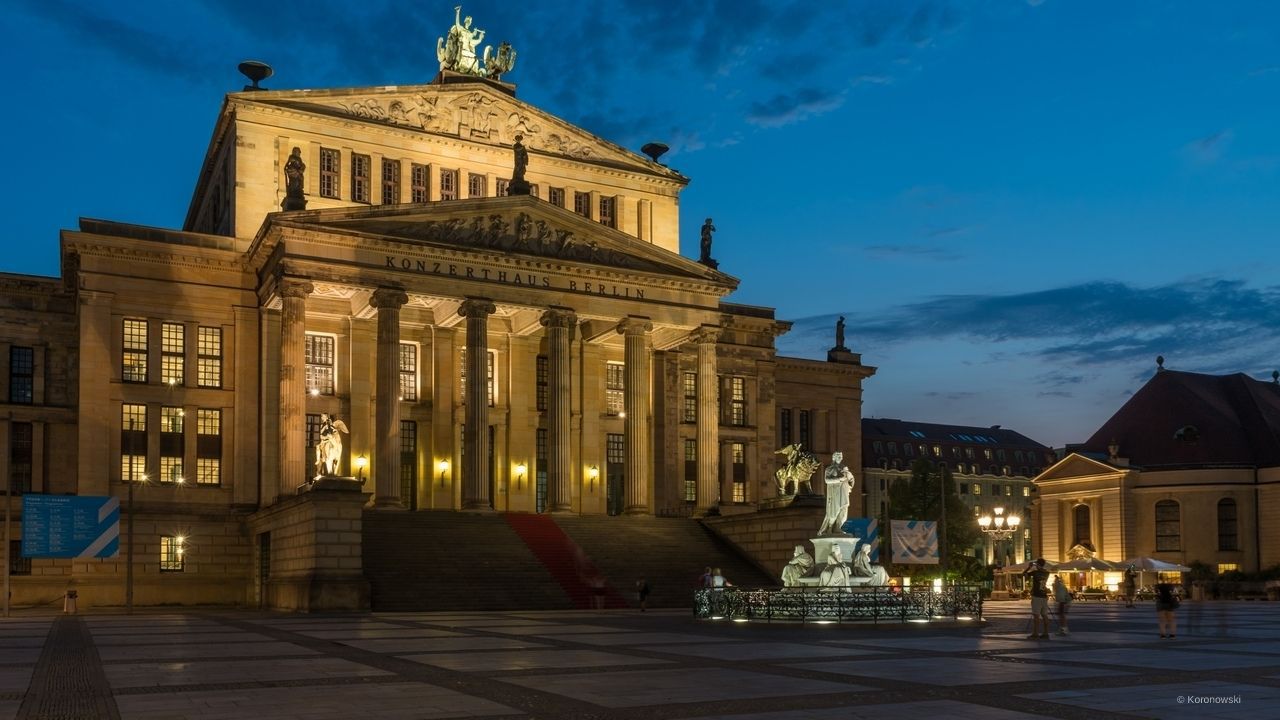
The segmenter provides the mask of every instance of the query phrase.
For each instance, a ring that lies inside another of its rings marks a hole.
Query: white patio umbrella
[[[1127,560],[1118,564],[1118,569],[1123,569],[1131,565],[1138,571],[1165,572],[1189,572],[1191,568],[1179,564],[1163,561],[1149,557],[1143,556]]]
[[[1099,558],[1093,557],[1091,558],[1080,558],[1057,564],[1053,569],[1056,571],[1083,571],[1102,572],[1119,570],[1123,566],[1118,566],[1114,563]]]

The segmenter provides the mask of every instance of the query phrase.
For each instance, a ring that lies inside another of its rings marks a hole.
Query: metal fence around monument
[[[981,620],[982,594],[978,585],[953,585],[936,590],[927,586],[907,589],[884,587],[827,588],[748,588],[734,587],[696,590],[694,594],[694,617],[701,619],[725,619],[755,621],[843,622],[898,623],[944,620]]]

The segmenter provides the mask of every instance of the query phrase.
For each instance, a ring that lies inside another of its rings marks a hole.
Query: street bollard
[[[72,589],[73,590],[67,590],[64,599],[64,614],[77,614],[77,591]]]

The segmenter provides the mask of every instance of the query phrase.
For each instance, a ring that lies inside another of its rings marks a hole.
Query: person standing
[[[1131,608],[1135,606],[1134,602],[1136,594],[1136,573],[1134,565],[1130,564],[1125,571],[1122,587],[1127,607]]]
[[[1059,623],[1058,635],[1064,636],[1069,634],[1068,621],[1068,613],[1073,597],[1062,578],[1061,573],[1055,576],[1053,587],[1054,598],[1057,604]]]
[[[642,577],[637,581],[635,586],[638,596],[639,605],[641,612],[647,611],[647,598],[650,594],[651,588],[646,578]]]
[[[1180,602],[1171,583],[1157,583],[1156,588],[1156,606],[1160,638],[1176,638],[1176,619],[1175,610],[1180,606]]]
[[[1032,634],[1028,635],[1028,639],[1048,639],[1049,618],[1048,613],[1048,591],[1047,586],[1049,574],[1044,567],[1045,561],[1042,557],[1029,564],[1024,571],[1024,577],[1029,577],[1031,584],[1031,591]]]

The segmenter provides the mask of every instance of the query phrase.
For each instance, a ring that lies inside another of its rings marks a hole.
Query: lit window
[[[321,148],[320,153],[320,174],[319,193],[321,197],[332,198],[338,198],[340,193],[340,150]]]
[[[417,345],[410,343],[401,343],[399,349],[399,400],[412,402],[418,400],[417,369]]]
[[[222,454],[221,431],[221,411],[217,409],[198,409],[197,414],[197,441],[196,456],[197,468],[196,481],[198,485],[219,485],[221,480],[220,463]]]
[[[400,421],[400,465],[401,499],[407,509],[416,509],[417,503],[417,423],[413,421]]]
[[[183,479],[184,427],[184,413],[182,408],[165,406],[161,410],[160,443],[160,473],[157,480],[162,483],[180,483]]]
[[[617,362],[608,362],[606,366],[606,414],[612,416],[619,416],[624,412],[625,380],[625,364]]]
[[[696,502],[697,496],[697,440],[687,438],[684,442],[684,463],[685,467],[684,480],[684,502]]]
[[[733,502],[740,503],[746,502],[746,490],[747,484],[745,450],[745,443],[735,442],[730,444]]]
[[[459,170],[440,169],[440,200],[455,200],[458,196]]]
[[[495,381],[495,351],[489,350],[488,354],[487,369],[487,399],[489,407],[495,407],[497,398]],[[466,395],[467,375],[466,348],[460,348],[459,353],[459,390],[461,397],[465,399]]]
[[[975,496],[982,496],[982,487],[981,483],[972,483],[972,494]]]
[[[1023,497],[1030,497],[1031,490],[1030,486],[1024,486],[1022,489],[1022,493]]]
[[[222,386],[222,329],[218,327],[202,327],[198,328],[197,368],[199,388],[218,388]]]
[[[469,173],[468,178],[468,198],[481,198],[486,197],[487,187],[487,180],[486,176],[481,174]]]
[[[9,402],[16,404],[32,404],[34,400],[34,348],[14,346],[10,348],[10,383]]]
[[[745,426],[747,422],[747,416],[745,378],[739,377],[730,377],[729,382],[730,397],[729,416],[730,425],[737,426]]]
[[[123,481],[138,481],[145,480],[145,469],[147,450],[147,427],[146,406],[141,404],[123,404],[122,408],[121,443],[121,476]]]
[[[401,165],[399,160],[383,159],[381,164],[382,176],[382,204],[396,204],[400,203]]]
[[[371,171],[371,160],[370,155],[352,154],[352,202],[370,203]]]
[[[146,383],[148,379],[147,354],[148,349],[147,326],[147,320],[139,320],[125,319],[123,323],[123,338],[122,381],[127,382]]]
[[[178,536],[162,535],[160,549],[160,572],[184,572],[185,538]]]
[[[182,385],[184,381],[185,347],[185,326],[178,323],[162,323],[162,382],[167,385]]]
[[[536,366],[535,370],[536,378],[536,410],[540,412],[546,411],[548,406],[549,376],[549,362],[547,356],[540,355],[536,357]]]
[[[417,203],[429,202],[429,166],[415,163],[411,165],[411,202]]]
[[[932,449],[934,457],[941,457],[942,453],[942,447],[939,445],[934,445]]]
[[[599,222],[604,225],[611,228],[616,228],[616,198],[612,197],[601,197],[599,204],[600,215]]]
[[[1238,563],[1217,563],[1217,574],[1221,575],[1230,572],[1235,572],[1239,571],[1239,567]]]
[[[319,335],[308,333],[305,337],[306,386],[309,392],[313,392],[321,395],[334,395],[335,391],[334,379],[335,375],[335,350],[336,340],[333,336]]]
[[[683,422],[696,422],[697,418],[697,395],[696,391],[697,381],[697,373],[683,373]]]

